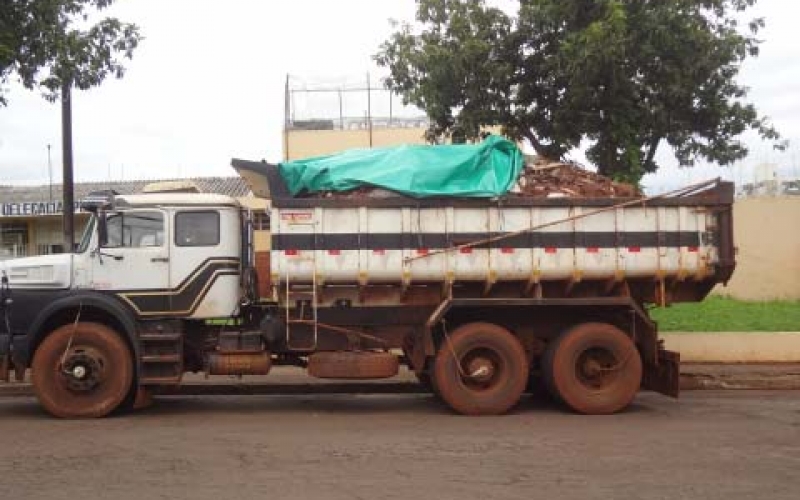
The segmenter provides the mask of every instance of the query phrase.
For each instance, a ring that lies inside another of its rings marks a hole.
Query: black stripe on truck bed
[[[367,250],[428,249],[447,248],[506,234],[507,233],[484,233],[362,233],[272,234],[272,250]],[[626,247],[657,248],[672,247],[696,247],[701,245],[701,236],[698,232],[682,231],[664,232],[537,232],[512,236],[489,245],[479,245],[474,248],[603,248]]]

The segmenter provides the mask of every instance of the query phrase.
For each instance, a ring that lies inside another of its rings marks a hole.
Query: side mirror
[[[104,211],[98,211],[97,216],[98,247],[102,247],[106,246],[108,242],[107,221]]]

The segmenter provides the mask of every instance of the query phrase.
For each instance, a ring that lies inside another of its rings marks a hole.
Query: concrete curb
[[[800,363],[800,332],[673,332],[664,332],[659,335],[664,339],[666,348],[672,350],[680,352],[682,363]]]
[[[785,364],[688,364],[682,365],[681,376],[681,390],[720,389],[775,390],[791,390],[800,389],[800,363],[787,363]]]

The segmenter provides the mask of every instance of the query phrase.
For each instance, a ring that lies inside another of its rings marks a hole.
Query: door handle
[[[96,254],[99,258],[101,265],[102,263],[102,257],[106,257],[114,259],[116,261],[120,261],[124,259],[124,255],[111,254],[103,252],[97,249]]]
[[[170,260],[169,259],[168,257],[152,257],[151,260],[151,262],[155,263],[160,262],[166,263]]]

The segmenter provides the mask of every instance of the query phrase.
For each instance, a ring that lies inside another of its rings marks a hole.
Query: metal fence
[[[316,78],[287,75],[285,90],[285,127],[286,131],[297,130],[365,130],[373,128],[419,128],[428,126],[428,120],[424,112],[413,106],[403,104],[401,98],[382,86],[382,79],[368,73],[360,77],[344,77]]]

